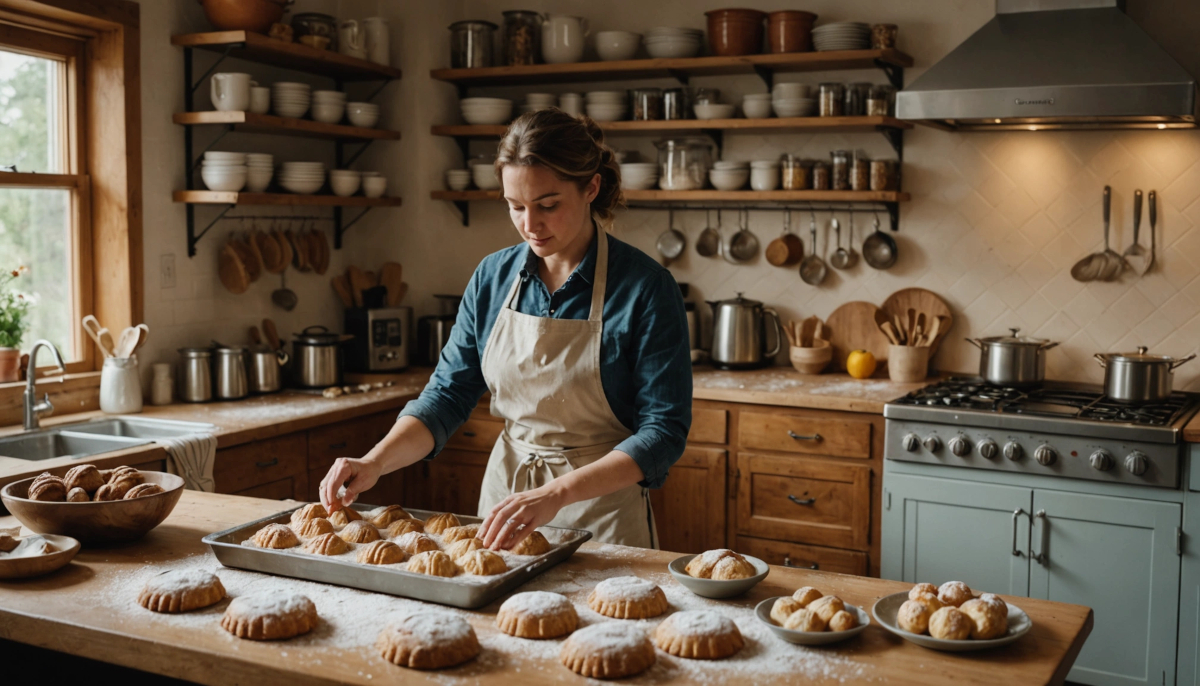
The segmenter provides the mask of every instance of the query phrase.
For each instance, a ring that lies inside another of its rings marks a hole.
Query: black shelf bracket
[[[685,86],[689,84],[689,74],[683,71],[667,69],[667,71],[669,76],[674,79],[679,83]]]
[[[903,129],[887,127],[882,127],[880,131],[897,154],[901,162],[903,159]]]
[[[898,90],[904,88],[904,68],[884,61],[885,60],[877,59],[875,61],[876,66],[883,71],[891,84]]]
[[[195,205],[187,204],[187,232],[188,258],[196,256],[196,246],[208,231],[230,211],[236,206],[233,204],[226,205],[222,211],[198,233],[195,230]]]
[[[458,209],[461,215],[462,226],[467,227],[470,225],[470,214],[469,210],[470,206],[469,201],[461,200],[454,200],[453,202],[454,206]]]
[[[341,249],[344,235],[350,228],[364,217],[372,208],[368,206],[352,220],[343,224],[343,207],[334,207],[334,249]]]
[[[884,203],[889,217],[891,231],[898,232],[899,227],[900,209],[900,204],[895,202]]]
[[[765,84],[769,92],[773,89],[774,81],[774,70],[760,65],[754,65],[754,71]]]

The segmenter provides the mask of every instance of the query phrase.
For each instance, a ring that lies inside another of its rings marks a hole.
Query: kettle
[[[713,311],[713,328],[711,358],[715,366],[721,369],[750,369],[769,366],[773,357],[780,352],[782,345],[782,329],[777,311],[766,307],[760,302],[744,298],[741,292],[735,299],[719,301],[707,301]],[[766,350],[768,316],[775,335],[775,346],[770,350]]]

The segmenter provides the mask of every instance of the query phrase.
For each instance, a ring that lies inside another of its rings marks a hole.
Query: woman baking
[[[500,142],[496,164],[511,218],[524,242],[488,256],[477,267],[467,287],[455,325],[435,371],[420,397],[406,406],[389,434],[361,459],[339,458],[321,483],[321,501],[331,509],[347,505],[385,474],[438,454],[487,390],[491,392],[491,413],[505,419],[505,428],[490,454],[477,511],[484,520],[478,535],[490,549],[510,548],[541,525],[588,529],[597,541],[641,547],[658,547],[647,489],[661,487],[670,466],[682,455],[691,420],[692,378],[685,311],[681,293],[670,272],[643,253],[607,234],[599,223],[609,221],[621,198],[618,161],[594,122],[550,109],[524,114],[512,124]]]

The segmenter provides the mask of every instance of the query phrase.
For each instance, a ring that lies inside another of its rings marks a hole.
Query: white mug
[[[220,111],[245,111],[249,108],[250,102],[251,75],[244,73],[218,73],[213,75],[210,84],[210,95],[213,106]]]
[[[364,42],[364,31],[357,20],[349,19],[341,22],[339,26],[339,36],[338,45],[339,53],[360,59],[367,59],[367,52]]]
[[[581,17],[557,14],[548,14],[542,26],[542,48],[543,58],[546,63],[572,63],[581,61],[584,54],[584,41],[590,30],[588,20]]]
[[[385,17],[372,17],[364,19],[366,50],[370,61],[383,65],[390,65],[390,51],[388,26]]]
[[[258,114],[266,114],[270,108],[270,89],[267,87],[251,86],[250,91],[249,111]]]

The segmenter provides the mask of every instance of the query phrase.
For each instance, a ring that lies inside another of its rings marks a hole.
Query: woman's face
[[[598,194],[601,177],[597,174],[582,190],[573,182],[560,179],[553,171],[541,166],[508,165],[503,168],[502,179],[505,199],[508,204],[510,216],[521,236],[540,259],[559,253],[579,239],[590,240],[590,234],[584,230],[590,228],[590,204]]]

